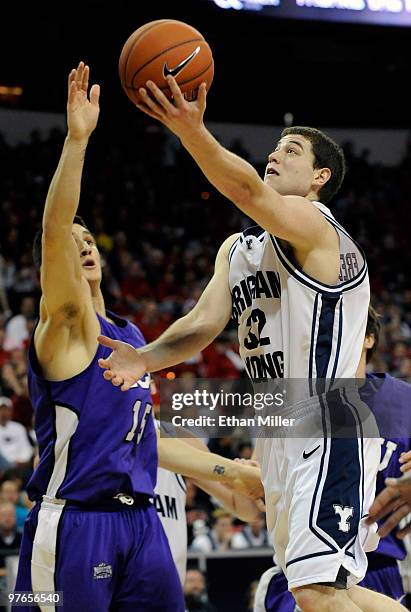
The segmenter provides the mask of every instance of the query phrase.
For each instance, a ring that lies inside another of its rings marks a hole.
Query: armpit
[[[73,319],[77,318],[80,314],[80,308],[78,304],[74,302],[67,302],[61,306],[60,311],[64,316],[65,318],[69,319]]]

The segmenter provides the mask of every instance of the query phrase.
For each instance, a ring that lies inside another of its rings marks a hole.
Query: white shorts
[[[257,443],[257,457],[261,465],[266,498],[267,525],[275,552],[275,560],[285,573],[290,589],[310,584],[323,583],[334,583],[341,567],[347,571],[347,589],[364,579],[367,568],[366,552],[375,550],[379,541],[376,524],[369,527],[365,524],[365,518],[375,495],[376,477],[380,460],[381,439],[377,437],[364,439],[360,436],[351,438],[307,437],[260,438]],[[327,436],[331,430],[323,428]]]

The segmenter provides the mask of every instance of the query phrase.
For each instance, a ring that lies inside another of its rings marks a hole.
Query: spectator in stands
[[[213,550],[224,551],[228,550],[232,548],[232,541],[234,533],[233,524],[233,516],[226,510],[219,508],[213,512],[212,516],[213,520],[213,527],[208,533],[195,537],[191,545],[191,549],[200,552],[207,553]]]
[[[191,503],[186,505],[187,532],[189,548],[196,537],[208,533],[209,529],[207,525],[209,519],[209,515],[206,507],[196,504]],[[189,490],[190,486],[196,487],[188,478],[186,481],[187,486],[187,490]]]
[[[270,547],[267,530],[265,524],[265,516],[262,512],[259,517],[254,521],[246,524],[242,530],[234,534],[231,544],[232,548],[237,549]]]
[[[35,303],[34,298],[30,296],[22,297],[20,308],[20,312],[11,318],[6,325],[6,336],[4,344],[4,349],[10,351],[16,348],[24,348],[29,338],[30,330],[32,327],[32,322],[35,317]]]
[[[1,479],[6,471],[12,468],[11,464],[8,462],[0,452],[0,479]]]
[[[208,601],[208,596],[205,577],[201,571],[197,569],[188,569],[184,586],[185,603],[187,612],[216,612],[216,608]]]
[[[160,311],[159,306],[153,299],[147,299],[141,303],[141,312],[135,316],[135,322],[139,327],[147,342],[152,341],[162,334],[166,330],[170,323],[170,319],[168,315],[165,315]]]
[[[0,324],[0,369],[2,368],[7,361],[9,357],[9,352],[4,349],[5,335],[5,330],[2,324]]]
[[[28,395],[27,380],[27,360],[26,351],[22,348],[15,348],[10,352],[8,361],[4,365],[2,369],[1,382],[6,391],[18,397]]]
[[[29,513],[29,508],[27,504],[27,495],[22,493],[17,480],[12,480],[4,480],[0,485],[0,502],[9,502],[14,505],[16,513],[16,524],[19,531],[23,530],[24,523]],[[25,501],[23,503],[23,497]]]
[[[15,506],[9,502],[0,502],[0,588],[1,586],[2,577],[4,579],[6,574],[6,557],[10,555],[17,555],[21,544],[22,534],[17,530],[16,523],[16,517]],[[2,584],[5,585],[5,579]]]
[[[23,470],[30,466],[33,455],[33,449],[28,439],[26,429],[19,423],[12,421],[13,405],[9,398],[4,396],[0,398],[0,444],[1,452],[5,460],[11,464],[15,468],[19,468]]]

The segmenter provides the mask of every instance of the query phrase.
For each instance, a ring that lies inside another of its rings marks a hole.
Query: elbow
[[[231,189],[231,193],[228,195],[229,199],[235,203],[242,211],[251,216],[258,206],[264,192],[265,186],[261,179],[257,176],[255,180],[251,180],[238,185]]]
[[[256,191],[251,184],[247,182],[243,184],[238,184],[229,189],[227,195],[228,199],[237,205],[241,209],[245,211],[252,208],[252,203],[256,196]]]
[[[193,332],[200,337],[206,346],[220,333],[220,326],[216,323],[214,324],[210,319],[208,313],[201,311],[203,312],[196,313],[193,317]]]

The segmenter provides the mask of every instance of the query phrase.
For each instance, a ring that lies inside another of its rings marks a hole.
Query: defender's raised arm
[[[84,301],[84,292],[82,288],[81,269],[78,253],[79,246],[72,235],[73,221],[78,208],[84,159],[89,137],[96,126],[99,113],[99,85],[93,85],[88,98],[89,67],[80,62],[77,69],[71,71],[68,78],[67,118],[68,130],[57,169],[51,182],[47,196],[43,218],[41,282],[44,302],[49,316],[59,311],[73,317],[80,309]]]

